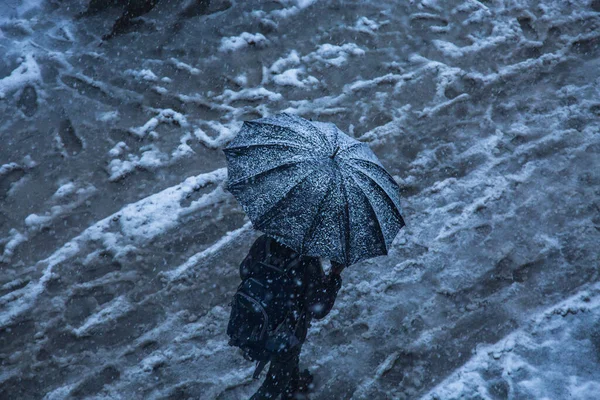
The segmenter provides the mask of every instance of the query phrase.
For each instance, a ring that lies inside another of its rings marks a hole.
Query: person
[[[291,277],[298,289],[288,295],[293,299],[293,307],[292,320],[290,325],[295,344],[287,351],[275,355],[270,358],[270,365],[264,381],[251,400],[274,399],[281,395],[283,399],[289,399],[300,398],[307,390],[313,379],[307,369],[300,373],[299,360],[302,345],[306,339],[308,329],[312,319],[321,319],[328,315],[334,304],[342,282],[340,274],[345,269],[343,265],[332,261],[329,275],[325,274],[319,258],[300,255],[290,248],[264,234],[256,240],[245,258],[240,265],[240,276],[243,282],[265,269],[265,265],[286,265],[287,275]]]

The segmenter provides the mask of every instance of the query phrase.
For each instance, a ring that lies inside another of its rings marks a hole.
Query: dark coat
[[[299,256],[300,261],[289,270],[288,274],[296,279],[298,283],[298,291],[295,295],[298,301],[298,309],[296,335],[301,343],[305,341],[308,328],[312,319],[322,319],[329,313],[333,306],[338,292],[341,286],[341,276],[333,274],[325,275],[319,258],[298,255],[294,250],[265,235],[255,241],[246,257],[240,265],[240,276],[243,281],[253,275],[253,268],[260,268],[259,262],[264,262],[275,265],[282,265],[288,260]]]
[[[263,235],[256,240],[252,246],[249,253],[240,266],[240,276],[243,280],[252,276],[255,268],[264,268],[259,262],[278,266],[287,265],[286,260],[299,259],[297,263],[292,263],[288,271],[288,276],[292,276],[297,283],[297,291],[294,295],[298,302],[298,312],[296,316],[296,326],[295,335],[301,343],[289,353],[275,357],[271,363],[264,382],[250,400],[257,400],[276,399],[281,393],[286,398],[293,398],[300,386],[299,357],[302,344],[306,339],[308,329],[313,318],[320,319],[325,317],[333,307],[337,294],[341,286],[341,277],[337,274],[325,275],[319,258],[298,255],[294,250],[279,243],[270,237]]]

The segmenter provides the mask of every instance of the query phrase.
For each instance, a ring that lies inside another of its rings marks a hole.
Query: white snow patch
[[[3,164],[0,168],[0,176],[4,175],[14,170],[18,170],[21,169],[20,165],[16,163],[12,162],[11,163]]]
[[[233,81],[238,85],[242,87],[247,86],[248,84],[248,78],[246,73],[242,73],[234,78]]]
[[[174,124],[184,128],[188,126],[188,122],[184,115],[171,109],[163,109],[159,110],[157,115],[146,122],[143,126],[135,128],[130,128],[129,132],[139,137],[143,137],[149,134],[156,137],[157,133],[154,131],[161,123],[168,124]]]
[[[292,66],[296,66],[300,64],[301,60],[296,50],[291,50],[287,56],[279,58],[278,60],[273,63],[269,69],[270,73],[277,74],[281,73],[287,69]]]
[[[330,66],[340,67],[349,62],[348,61],[351,56],[362,56],[366,52],[354,43],[348,43],[341,46],[326,43],[318,46],[317,50],[301,58],[305,63],[320,62]]]
[[[43,215],[31,214],[25,218],[24,222],[29,230],[36,231],[48,226],[55,220],[60,217],[69,213],[83,204],[98,191],[93,185],[88,185],[84,187],[77,188],[74,184],[70,183],[62,186],[58,189],[52,197],[53,202],[64,200],[68,196],[72,194],[76,194],[76,198],[71,202],[64,204],[58,204],[51,206],[50,210]]]
[[[231,52],[235,51],[252,46],[260,47],[264,47],[268,45],[268,41],[266,37],[259,33],[252,34],[247,32],[244,32],[238,36],[234,36],[230,37],[222,38],[220,48],[219,46],[219,51],[224,52]]]
[[[196,128],[194,132],[195,137],[208,148],[217,149],[227,144],[237,133],[241,126],[241,123],[237,122],[230,123],[229,125],[224,125],[217,121],[210,121],[205,124],[213,131],[218,134],[214,137],[209,136],[201,127]]]
[[[318,0],[283,0],[279,2],[281,2],[286,8],[271,11],[269,15],[274,17],[281,18],[287,18],[295,15],[299,13],[299,12],[315,3]]]
[[[135,70],[129,69],[125,71],[125,74],[128,75],[132,76],[137,80],[143,81],[154,82],[158,81],[158,77],[149,69]]]
[[[292,86],[300,88],[304,88],[308,86],[313,86],[319,82],[318,79],[313,76],[308,76],[304,78],[299,77],[306,74],[304,68],[292,68],[272,77],[274,83],[281,86]]]
[[[34,32],[29,21],[22,19],[13,19],[2,22],[0,26],[0,31],[3,29],[18,32],[23,35],[32,35]]]
[[[89,316],[81,326],[73,330],[73,333],[78,337],[83,337],[92,335],[96,326],[105,324],[110,321],[114,321],[119,317],[125,314],[131,310],[132,306],[128,300],[123,296],[119,296],[103,306],[103,308],[98,312]]]
[[[595,399],[600,389],[600,370],[588,367],[597,363],[595,350],[589,336],[594,334],[593,324],[600,315],[600,284],[596,283],[582,290],[570,298],[532,317],[524,327],[510,334],[495,344],[478,346],[475,355],[465,364],[421,398],[427,400],[470,398],[474,395],[478,398],[488,399],[497,398],[490,390],[491,385],[501,383],[508,389],[510,398],[555,399],[561,398],[586,399]]]
[[[2,254],[0,256],[0,264],[4,263],[7,264],[11,261],[14,252],[19,245],[24,242],[27,241],[27,237],[15,229],[13,227],[9,232],[9,236],[5,238],[0,239],[0,246],[4,246]]]
[[[167,189],[152,196],[145,201],[129,205],[122,209],[119,213],[121,230],[129,237],[133,237],[138,241],[145,242],[158,235],[176,226],[178,222],[178,217],[183,211],[180,202],[182,198],[182,188],[191,191],[195,187],[201,188],[213,183],[219,182],[225,179],[226,173],[225,169],[221,169],[189,179],[177,187]],[[208,205],[217,203],[225,198],[225,191],[218,185],[213,191],[192,202],[188,208],[197,209]]]
[[[119,116],[119,112],[115,110],[115,111],[104,112],[102,113],[97,114],[96,119],[101,122],[107,122],[116,120]]]
[[[425,107],[422,111],[418,113],[419,118],[429,117],[436,114],[441,111],[457,103],[466,101],[470,99],[470,95],[464,93],[449,100],[435,105],[431,107]]]
[[[17,317],[31,308],[40,294],[44,291],[47,283],[55,276],[53,268],[57,265],[79,254],[81,248],[91,242],[99,242],[118,259],[135,249],[134,245],[124,244],[127,237],[136,239],[136,245],[143,245],[157,235],[165,234],[168,230],[177,226],[181,217],[225,201],[230,195],[224,191],[222,185],[226,178],[226,169],[222,168],[211,172],[188,178],[180,184],[166,189],[125,207],[120,211],[94,224],[48,257],[36,264],[44,267],[42,275],[38,281],[31,281],[25,286],[0,298],[0,305],[10,307],[4,308],[0,315],[0,328],[7,326]],[[206,194],[186,207],[181,205],[182,200],[190,193],[210,184],[217,184],[215,190]],[[114,222],[120,220],[123,213],[133,218],[120,225],[121,231],[114,232]]]
[[[193,137],[191,132],[188,132],[180,138],[180,143],[176,149],[172,153],[172,157],[175,159],[179,159],[179,158],[191,155],[195,153],[188,143]]]
[[[276,101],[282,98],[281,94],[270,91],[263,87],[259,87],[257,88],[251,88],[243,89],[237,92],[229,89],[225,90],[221,95],[215,97],[215,100],[223,101],[229,104],[229,103],[242,100],[249,101],[267,100],[272,101]]]
[[[393,367],[395,362],[400,356],[400,352],[393,352],[380,364],[372,377],[367,379],[359,385],[354,393],[352,398],[363,398],[368,397],[368,392],[371,387],[387,372]]]
[[[68,196],[72,194],[76,191],[77,187],[76,186],[73,182],[69,182],[65,184],[64,184],[58,188],[56,192],[54,193],[52,197],[56,199],[60,199]]]
[[[14,91],[28,84],[41,81],[41,74],[39,66],[35,60],[33,54],[27,54],[21,64],[8,76],[0,80],[0,99],[3,99],[8,92]]]
[[[29,155],[24,156],[22,160],[22,162],[25,167],[30,169],[33,168],[39,164],[28,154]]]
[[[69,397],[73,390],[77,385],[77,383],[72,384],[59,387],[46,394],[43,399],[44,400],[64,400],[64,399]]]
[[[168,93],[168,89],[165,88],[161,86],[156,85],[158,86],[152,86],[152,90],[161,95],[166,95],[164,94]]]
[[[215,243],[206,249],[192,256],[184,263],[173,270],[164,272],[163,276],[167,277],[171,282],[178,279],[185,275],[187,271],[191,269],[205,259],[216,254],[228,245],[243,235],[252,232],[252,222],[248,222],[241,227],[233,231],[228,232]]]
[[[198,75],[200,74],[200,70],[187,64],[180,61],[175,58],[170,58],[170,61],[177,69],[186,71],[191,74],[194,75]]]
[[[42,4],[44,0],[21,0],[20,4],[17,8],[18,15],[20,16],[29,11],[37,8],[41,7]]]
[[[160,167],[166,164],[169,160],[168,155],[160,151],[154,144],[145,146],[139,149],[143,152],[141,156],[132,154],[128,154],[126,160],[115,159],[111,160],[108,166],[109,180],[114,181],[119,180],[137,168],[152,170]]]
[[[47,265],[42,275],[37,282],[30,282],[24,287],[0,298],[0,305],[10,304],[12,306],[9,309],[0,313],[0,327],[6,327],[16,317],[20,315],[29,309],[42,291],[44,290],[46,284],[53,276],[53,267],[58,264],[72,257],[79,252],[79,246],[73,241],[64,245],[64,246],[42,262]]]
[[[125,142],[121,141],[120,140],[109,152],[110,157],[115,157],[119,156],[124,153],[124,151],[129,149]]]
[[[371,35],[376,35],[376,31],[380,28],[381,24],[368,18],[363,16],[358,19],[353,29],[353,30]]]

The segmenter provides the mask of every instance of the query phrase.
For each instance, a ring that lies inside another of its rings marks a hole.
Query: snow
[[[39,230],[49,226],[60,217],[67,215],[73,210],[86,203],[98,190],[92,185],[77,187],[74,183],[70,182],[59,187],[56,192],[52,195],[51,200],[52,200],[50,210],[43,215],[39,215],[34,213],[27,216],[24,221],[26,227],[30,230]],[[75,195],[73,199],[69,202],[70,195]]]
[[[119,112],[115,110],[116,111],[111,111],[107,112],[99,113],[97,117],[97,120],[103,122],[107,122],[112,121],[118,119],[119,115]]]
[[[279,19],[288,18],[294,16],[298,14],[315,3],[317,0],[286,0],[281,2],[285,7],[281,9],[276,9],[270,12],[269,15],[275,18],[281,18]]]
[[[140,149],[141,151],[141,156],[132,154],[128,154],[126,160],[114,159],[109,162],[107,169],[110,181],[116,181],[121,179],[132,172],[137,168],[149,170],[156,169],[168,163],[169,161],[168,155],[160,151],[157,146],[152,144]]]
[[[115,157],[119,156],[124,153],[125,150],[128,150],[128,147],[125,142],[121,141],[122,142],[119,142],[108,152],[111,157]]]
[[[278,100],[282,98],[281,94],[271,91],[263,87],[244,89],[236,92],[230,89],[226,90],[220,95],[214,98],[217,100],[219,100],[229,104],[235,101],[245,100],[250,101],[265,100],[269,100],[273,101]]]
[[[206,123],[206,127],[212,131],[217,133],[215,137],[209,136],[200,126],[194,130],[194,136],[203,144],[209,148],[216,149],[220,148],[227,144],[236,134],[239,129],[241,124],[237,123],[231,124],[227,126],[220,123],[211,121]]]
[[[221,39],[221,44],[218,51],[225,52],[232,52],[252,46],[259,47],[264,47],[269,43],[266,37],[260,33],[250,34],[252,33],[244,32],[238,36],[234,36]]]
[[[130,205],[96,223],[65,244],[46,259],[40,261],[39,265],[46,265],[38,282],[30,282],[25,286],[10,293],[0,298],[0,304],[10,303],[10,307],[0,315],[0,327],[5,327],[14,319],[34,306],[35,301],[44,291],[49,280],[57,278],[53,272],[54,267],[76,256],[87,243],[99,241],[118,257],[125,256],[137,248],[131,244],[126,244],[124,238],[136,236],[136,245],[142,245],[153,239],[155,235],[162,234],[176,226],[179,218],[184,215],[200,210],[222,201],[227,196],[220,187],[215,188],[217,195],[208,194],[188,206],[182,206],[180,202],[187,194],[198,188],[211,184],[223,182],[226,176],[226,171],[223,169],[189,178],[180,184],[157,193]],[[111,224],[120,220],[121,232],[112,232]],[[30,219],[32,223],[38,222],[39,217],[35,216]],[[98,318],[94,318],[89,324],[95,325]],[[206,196],[211,200],[205,201]]]
[[[587,368],[597,362],[595,344],[586,338],[586,331],[596,329],[591,326],[600,314],[600,285],[594,284],[574,296],[532,317],[525,327],[512,333],[495,344],[478,347],[476,352],[468,362],[425,395],[422,399],[455,399],[469,397],[475,392],[484,399],[492,399],[499,395],[487,383],[494,380],[497,387],[503,387],[508,398],[545,398],[550,399],[561,398],[594,399],[598,395],[600,372],[597,368]]]
[[[23,87],[28,84],[33,84],[39,82],[41,79],[41,74],[39,66],[33,54],[26,54],[21,63],[16,69],[12,71],[10,75],[0,79],[0,100],[6,97],[11,92]]]
[[[170,60],[173,65],[179,70],[183,70],[193,75],[199,75],[201,71],[197,68],[193,67],[190,65],[180,61],[175,58],[171,58]]]
[[[76,189],[76,187],[74,183],[73,182],[69,182],[59,187],[52,197],[57,198],[62,198],[74,193]]]
[[[156,195],[150,200],[143,202],[139,202],[126,207],[121,210],[119,219],[121,228],[127,234],[134,237],[139,240],[146,241],[158,235],[167,230],[176,226],[178,209],[180,209],[179,202],[181,197],[180,190],[185,190],[195,186],[203,187],[210,183],[223,179],[225,171],[221,169],[206,175],[188,179],[175,189],[170,190],[166,190]],[[222,198],[224,195],[220,189],[216,189],[210,196],[205,196],[202,203],[193,202],[189,207],[204,207]]]
[[[318,79],[313,76],[309,76],[302,80],[300,76],[305,73],[303,69],[297,68],[293,68],[283,72],[280,74],[273,76],[273,80],[275,84],[282,86],[292,86],[300,88],[305,88],[306,86],[310,86],[314,85],[318,83]]]
[[[149,69],[143,69],[141,70],[126,70],[125,73],[132,76],[136,79],[144,81],[153,82],[154,82],[158,81],[158,77]]]
[[[453,399],[510,398],[595,400],[598,392],[598,289],[600,102],[597,1],[494,1],[322,2],[303,0],[248,2],[213,0],[206,14],[180,18],[181,2],[161,2],[128,32],[98,44],[118,15],[116,8],[77,18],[87,2],[6,1],[0,9],[0,267],[0,398],[248,399],[260,383],[252,380],[253,366],[227,344],[228,305],[239,281],[237,268],[258,233],[252,229],[241,208],[226,189],[223,150],[245,121],[285,112],[337,125],[341,130],[369,145],[403,190],[401,200],[407,225],[393,242],[388,256],[362,262],[344,271],[342,288],[332,313],[313,323],[300,362],[316,376],[311,399]]]
[[[320,62],[330,66],[340,67],[350,62],[350,57],[362,56],[366,52],[354,43],[348,43],[341,46],[326,43],[318,46],[317,50],[303,57],[302,60],[307,63],[316,62]]]
[[[234,231],[228,232],[218,241],[206,249],[192,256],[184,263],[173,270],[163,275],[168,279],[173,281],[178,279],[185,275],[191,269],[197,265],[203,260],[216,254],[233,241],[239,239],[240,236],[248,234],[251,230],[252,226],[250,222],[248,222],[243,226]],[[211,198],[206,198],[206,201],[211,201]],[[217,197],[222,194],[216,193]]]
[[[27,237],[15,229],[11,229],[7,238],[0,239],[0,245],[3,245],[3,251],[0,257],[0,263],[8,264],[11,260],[16,248],[21,244],[27,241]]]
[[[310,88],[315,86],[319,82],[317,78],[307,73],[307,67],[301,64],[301,58],[296,50],[292,50],[287,56],[280,58],[271,65],[267,71],[263,72],[263,84],[267,83],[271,81],[279,86],[291,86],[299,88]]]
[[[1,166],[0,167],[0,176],[5,175],[12,171],[17,170],[21,168],[18,163],[12,162],[10,163],[5,164]]]
[[[135,128],[130,128],[129,132],[137,136],[142,137],[149,135],[157,135],[155,129],[161,124],[176,124],[176,125],[184,128],[188,126],[188,123],[184,115],[171,109],[165,109],[161,110],[158,110],[158,114],[154,117],[147,121],[143,126]]]
[[[96,313],[87,318],[83,324],[72,331],[77,337],[90,336],[94,334],[94,327],[115,321],[119,317],[126,314],[132,307],[130,303],[122,296],[116,298],[109,303],[105,305]]]

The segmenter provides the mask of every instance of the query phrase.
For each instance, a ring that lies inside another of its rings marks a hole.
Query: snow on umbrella
[[[333,124],[310,121],[300,117],[287,114],[278,115],[245,122],[237,136],[224,150],[228,163],[228,189],[241,204],[255,227],[302,254],[327,258],[347,266],[368,258],[386,254],[393,240],[404,224],[400,211],[399,187],[368,146],[346,135]]]

